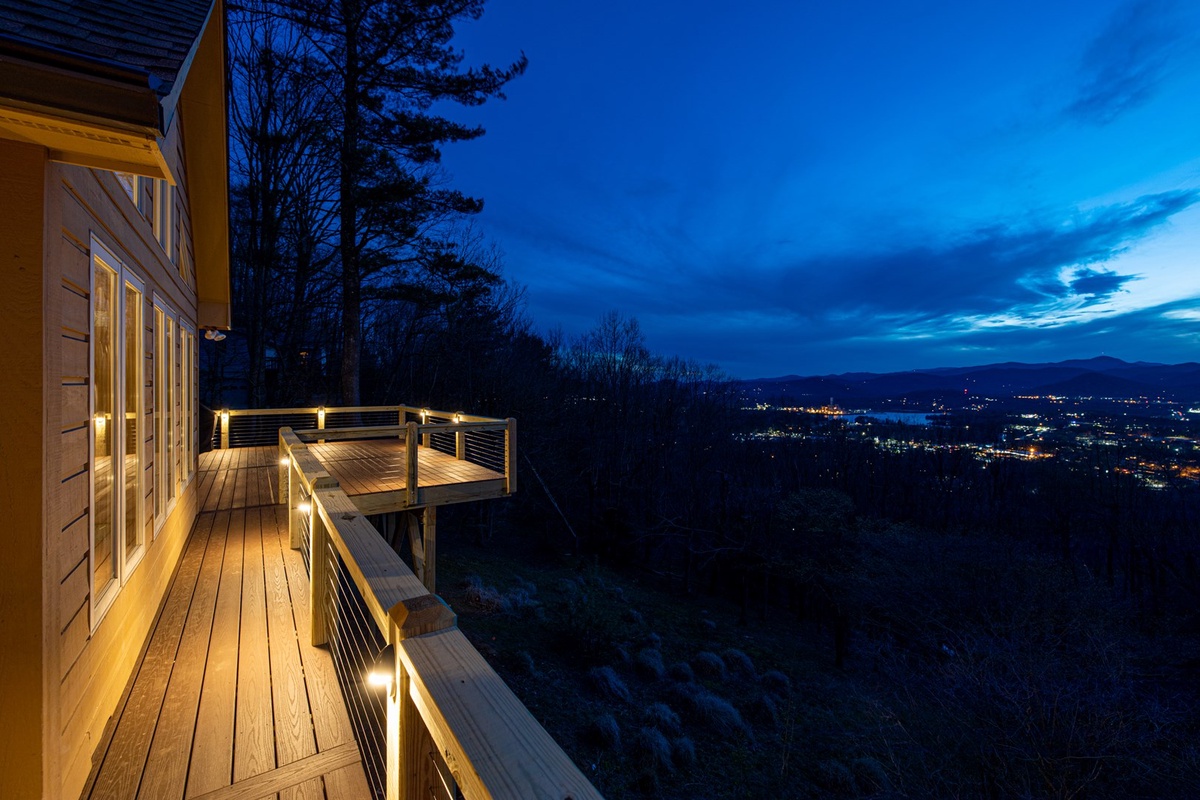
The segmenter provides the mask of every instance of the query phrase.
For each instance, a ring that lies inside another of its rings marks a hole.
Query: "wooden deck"
[[[289,548],[286,510],[275,503],[278,451],[274,446],[218,451],[201,455],[198,477],[199,514],[162,611],[108,739],[100,748],[85,797],[101,799],[247,798],[366,798],[370,795],[329,652],[308,644],[308,581],[300,553]]]
[[[315,456],[357,506],[366,514],[384,513],[410,507],[406,501],[406,447],[404,441],[396,439],[366,439],[308,444],[308,451]],[[418,452],[418,506],[437,505],[498,497],[504,493],[505,481],[504,474],[427,447],[419,447]]]

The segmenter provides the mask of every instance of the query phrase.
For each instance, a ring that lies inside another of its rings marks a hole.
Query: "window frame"
[[[127,582],[144,558],[149,546],[145,536],[145,449],[143,433],[146,416],[144,395],[145,385],[145,312],[146,282],[93,233],[90,242],[89,273],[89,338],[88,357],[89,379],[88,494],[89,498],[88,547],[88,598],[90,631],[95,632]],[[96,372],[96,272],[101,267],[112,273],[113,285],[110,326],[113,332],[111,397],[112,409],[108,435],[113,448],[110,522],[112,526],[110,545],[114,564],[112,577],[101,587],[96,587],[96,442],[98,430]],[[131,552],[126,547],[127,442],[128,438],[126,385],[128,360],[126,313],[128,308],[127,285],[136,292],[138,305],[134,324],[138,343],[136,352],[132,354],[138,371],[134,412],[137,422],[133,427],[135,463],[132,467],[135,486],[135,527],[139,541]],[[115,448],[118,441],[120,445],[119,458]]]

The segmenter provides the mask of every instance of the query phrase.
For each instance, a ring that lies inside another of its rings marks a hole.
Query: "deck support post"
[[[226,408],[220,412],[220,430],[221,450],[229,449],[229,425],[230,411]]]
[[[431,594],[436,594],[436,506],[428,506],[423,510],[424,522],[423,529],[424,573],[421,577],[424,585]]]
[[[406,483],[407,505],[412,507],[418,503],[418,477],[417,473],[419,456],[417,447],[418,425],[414,422],[407,422],[406,429],[405,447],[406,451]]]
[[[416,511],[405,512],[406,527],[413,563],[413,571],[420,580],[425,584],[426,556],[424,544],[419,527],[419,519]]]
[[[517,488],[517,420],[513,418],[507,418],[504,442],[504,467],[506,486],[505,490],[507,494],[513,494]]]

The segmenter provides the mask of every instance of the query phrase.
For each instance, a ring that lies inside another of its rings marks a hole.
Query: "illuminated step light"
[[[366,681],[370,686],[378,688],[390,688],[394,679],[395,669],[395,650],[394,645],[389,644],[378,655],[366,675]]]
[[[296,510],[303,514],[308,514],[311,512],[312,508],[311,504],[308,502],[302,502],[297,505]]]
[[[280,459],[280,466],[286,467],[290,466],[291,462],[290,457],[285,456]]]

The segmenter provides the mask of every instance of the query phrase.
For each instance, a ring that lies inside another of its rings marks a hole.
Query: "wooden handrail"
[[[292,508],[305,496],[310,506],[310,619],[313,644],[325,644],[330,626],[326,619],[328,580],[327,544],[333,547],[357,587],[372,620],[395,650],[394,677],[387,700],[387,798],[411,800],[431,795],[431,771],[417,766],[432,749],[443,757],[467,800],[546,798],[588,800],[602,797],[458,629],[454,614],[439,597],[430,593],[308,450],[298,434],[286,428],[279,433],[280,466],[288,471],[286,503]],[[411,454],[422,426],[411,421],[403,428]],[[506,440],[515,435],[515,424],[505,420]]]

